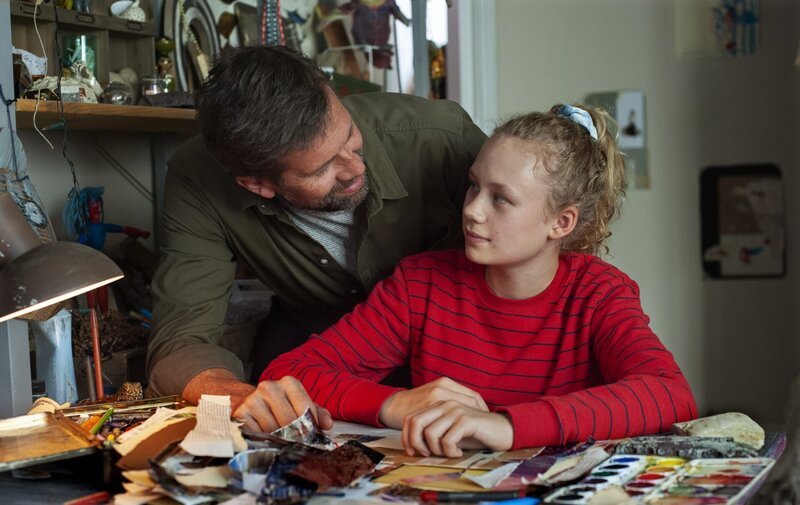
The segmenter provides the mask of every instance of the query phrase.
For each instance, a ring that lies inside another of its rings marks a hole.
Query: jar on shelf
[[[154,95],[168,92],[168,83],[163,77],[157,76],[143,76],[140,81],[141,87],[141,95],[146,96]]]

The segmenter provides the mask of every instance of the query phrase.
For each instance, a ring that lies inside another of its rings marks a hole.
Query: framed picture
[[[702,259],[705,272],[712,278],[781,277],[785,275],[785,243],[784,210],[781,171],[776,165],[768,164],[757,165],[713,166],[705,168],[701,174],[700,186],[701,198]]]

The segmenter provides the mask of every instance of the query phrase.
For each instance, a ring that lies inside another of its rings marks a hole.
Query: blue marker
[[[531,497],[523,497],[514,499],[499,501],[493,501],[477,502],[481,505],[535,505],[539,504],[541,500],[537,498]]]

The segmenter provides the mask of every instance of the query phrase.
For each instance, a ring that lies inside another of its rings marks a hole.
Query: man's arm
[[[170,169],[167,178],[164,229],[164,239],[161,262],[151,284],[154,301],[154,326],[148,349],[147,366],[151,393],[158,395],[182,394],[192,378],[202,371],[212,369],[224,369],[240,379],[244,377],[241,363],[234,354],[217,345],[224,329],[223,324],[235,272],[234,256],[227,244],[224,231],[216,216],[213,204],[195,183],[180,171]]]
[[[223,395],[230,395],[232,411],[235,411],[245,400],[250,395],[256,390],[256,387],[242,381],[233,373],[229,370],[225,369],[209,369],[201,372],[191,378],[184,388],[181,395],[184,399],[192,403],[197,404],[202,394]]]

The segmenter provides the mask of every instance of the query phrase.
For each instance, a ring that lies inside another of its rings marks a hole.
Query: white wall
[[[134,188],[96,149],[95,144],[99,144],[141,184],[150,189],[152,184],[150,138],[145,134],[68,131],[68,155],[74,164],[80,187],[105,186],[104,202],[105,222],[135,227],[153,232],[152,202]],[[51,150],[42,138],[32,130],[19,130],[18,133],[28,158],[28,173],[43,202],[59,238],[65,238],[61,217],[61,213],[66,202],[67,195],[72,187],[72,177],[67,163],[62,156],[62,131],[49,131],[44,133],[56,149]],[[124,238],[124,234],[108,234],[105,250],[112,248]],[[153,250],[153,235],[143,243]]]
[[[798,70],[793,66],[800,30],[800,8],[795,1],[761,0],[761,37],[758,55],[746,58],[718,57],[677,58],[676,53],[676,0],[502,0],[497,2],[497,28],[498,104],[501,117],[514,112],[546,108],[557,102],[583,100],[588,93],[641,88],[646,96],[649,160],[652,190],[630,190],[611,242],[612,261],[640,283],[645,311],[651,316],[653,328],[675,355],[698,397],[702,414],[734,410],[744,411],[764,424],[780,423],[788,385],[798,370],[800,257],[795,244],[800,221],[795,201],[800,185],[797,174],[798,150]],[[703,278],[700,253],[699,172],[707,165],[773,161],[783,168],[788,238],[788,276],[781,280],[717,281]]]

